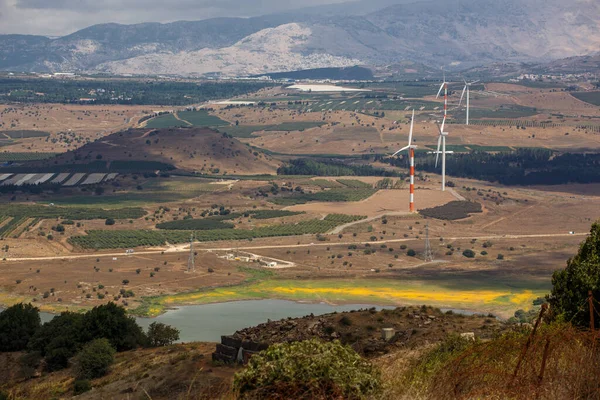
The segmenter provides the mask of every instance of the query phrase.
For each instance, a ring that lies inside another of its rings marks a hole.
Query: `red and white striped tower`
[[[415,154],[414,147],[411,146],[409,149],[410,165],[410,202],[409,206],[410,212],[414,212],[415,211],[414,204],[414,187],[415,169],[414,156]]]
[[[414,201],[414,186],[415,164],[414,160],[415,154],[415,150],[416,146],[412,144],[412,139],[414,124],[414,109],[412,113],[410,129],[408,141],[408,146],[404,147],[393,154],[392,157],[394,157],[403,151],[407,149],[409,153],[410,165],[410,191],[409,206],[410,212],[415,212]]]

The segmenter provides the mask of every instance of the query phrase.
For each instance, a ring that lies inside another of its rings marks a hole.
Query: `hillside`
[[[219,174],[226,172],[232,174],[261,174],[274,173],[279,165],[277,161],[259,151],[253,149],[237,140],[211,130],[202,128],[182,128],[150,129],[133,129],[113,134],[83,146],[76,150],[67,152],[47,161],[41,162],[42,166],[74,165],[105,162],[112,163],[116,161],[151,161],[172,164],[175,168],[191,172],[196,171]]]
[[[344,4],[315,7],[298,12],[249,18],[219,18],[200,21],[183,21],[166,24],[150,23],[131,25],[108,24],[96,25],[57,39],[50,39],[40,36],[0,35],[0,69],[26,71],[79,71],[140,74],[205,74],[242,75],[289,71],[312,68],[345,67],[355,65],[384,65],[407,61],[425,63],[431,66],[450,64],[460,68],[495,62],[539,62],[594,53],[600,46],[600,3],[582,0],[571,2],[532,0],[510,0],[500,3],[489,0],[464,0],[449,3],[443,0],[429,0],[411,4],[394,4],[388,1],[350,3],[344,12]]]

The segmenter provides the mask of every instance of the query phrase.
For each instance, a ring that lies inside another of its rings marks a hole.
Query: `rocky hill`
[[[108,24],[96,25],[57,39],[50,39],[40,36],[0,35],[0,69],[24,71],[76,71],[142,74],[164,74],[187,75],[199,74],[246,75],[314,68],[341,67],[356,65],[384,65],[407,61],[423,63],[433,66],[448,65],[467,67],[494,62],[520,61],[539,62],[594,53],[600,48],[600,2],[584,0],[567,2],[556,0],[462,0],[450,2],[443,0],[427,0],[407,5],[405,1],[380,0],[372,2],[363,1],[311,8],[297,12],[251,18],[219,18],[193,22],[149,23],[130,25]]]

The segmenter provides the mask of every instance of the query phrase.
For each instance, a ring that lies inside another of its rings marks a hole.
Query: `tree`
[[[179,340],[180,336],[180,331],[177,329],[165,324],[161,323],[153,322],[149,327],[147,333],[149,344],[154,347],[158,347],[170,345],[175,341]]]
[[[107,220],[106,218],[105,225],[113,225],[115,224],[115,220],[111,218],[108,218]]]
[[[99,338],[106,338],[117,351],[121,351],[133,349],[146,343],[146,336],[142,330],[132,317],[127,316],[125,309],[111,302],[107,304],[95,307],[84,315],[82,331],[82,342],[87,342]]]
[[[469,258],[473,258],[475,257],[475,253],[474,251],[470,249],[465,249],[462,254],[466,257]]]
[[[81,332],[83,324],[84,315],[72,312],[64,312],[44,324],[36,332],[31,339],[28,346],[28,350],[33,351],[37,351],[45,358],[47,369],[51,371],[59,370],[67,367],[69,359],[74,356],[82,344]]]
[[[406,256],[415,257],[416,255],[416,251],[412,249],[409,249],[406,254],[408,255]]]
[[[548,299],[554,315],[561,315],[567,320],[578,326],[589,327],[590,321],[589,307],[587,302],[588,296],[588,291],[592,291],[595,302],[600,301],[600,222],[592,225],[590,234],[580,246],[578,253],[567,261],[566,269],[554,272],[552,279],[553,288]],[[600,327],[600,318],[595,318],[595,328]]]
[[[4,310],[0,315],[0,352],[5,352],[20,351],[25,349],[30,339],[40,327],[40,322],[39,309],[29,304],[19,303]]]
[[[76,375],[78,379],[93,379],[103,376],[107,373],[110,366],[114,361],[115,350],[107,339],[101,338],[87,343],[77,355],[74,361]]]
[[[234,376],[234,390],[239,391],[241,399],[256,398],[299,398],[299,393],[304,398],[347,398],[356,399],[376,395],[381,388],[380,373],[371,363],[358,355],[352,348],[343,345],[338,341],[326,342],[313,339],[308,341],[275,344],[268,349],[252,357],[246,369]]]

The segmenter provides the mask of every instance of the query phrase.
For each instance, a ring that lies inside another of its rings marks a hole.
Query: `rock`
[[[383,340],[387,341],[391,340],[394,336],[395,335],[395,331],[394,328],[382,328],[381,332],[381,336]]]
[[[465,332],[460,334],[460,337],[469,340],[475,340],[475,333],[473,332]]]

